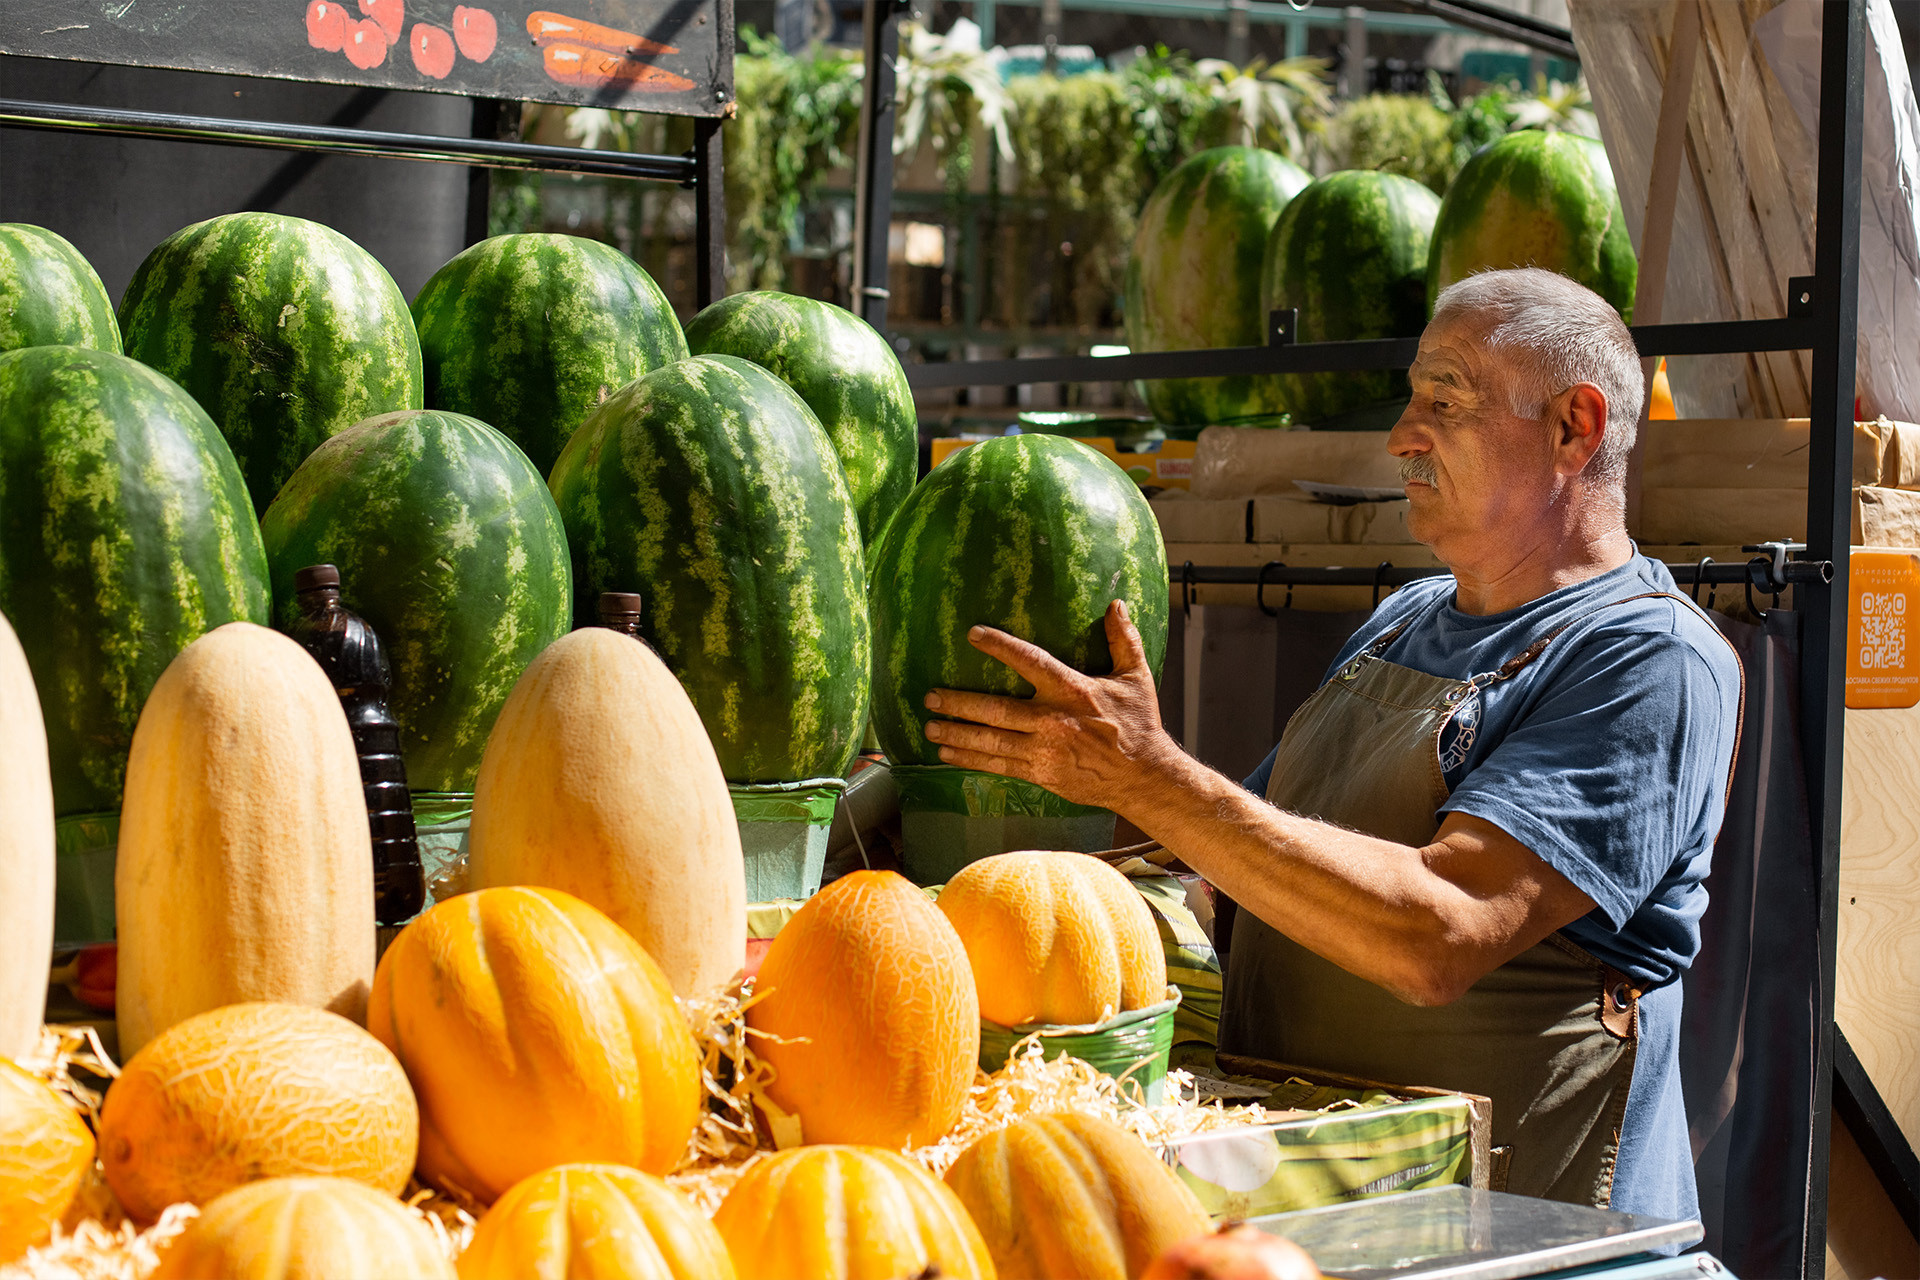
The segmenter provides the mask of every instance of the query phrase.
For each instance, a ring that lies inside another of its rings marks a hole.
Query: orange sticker
[[[1920,620],[1920,555],[1901,552],[1855,552],[1850,557],[1850,611],[1845,705],[1850,708],[1908,708],[1920,703],[1920,647],[1916,646],[1915,626]]]

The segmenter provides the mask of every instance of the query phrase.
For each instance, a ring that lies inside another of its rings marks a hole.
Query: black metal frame
[[[0,127],[102,135],[473,166],[466,221],[468,241],[484,236],[486,184],[479,177],[491,169],[572,173],[679,184],[696,190],[696,302],[703,307],[724,295],[725,210],[722,187],[721,120],[695,116],[695,149],[681,156],[599,151],[498,139],[501,103],[475,99],[474,137],[463,138],[362,129],[0,99]]]
[[[1790,279],[1788,315],[1772,319],[1639,326],[1632,335],[1644,356],[1811,350],[1813,354],[1808,540],[1799,561],[1778,550],[1769,555],[1768,581],[1793,582],[1805,627],[1801,664],[1802,721],[1810,810],[1819,870],[1820,979],[1807,1233],[1803,1275],[1824,1271],[1829,1147],[1836,1072],[1852,1059],[1833,1023],[1844,744],[1844,698],[1851,504],[1866,0],[1827,0],[1824,5],[1814,275]],[[1406,368],[1414,357],[1417,339],[1295,344],[1293,316],[1278,312],[1265,346],[1092,357],[1049,357],[909,365],[909,384],[918,388]],[[1259,568],[1189,567],[1171,572],[1176,583],[1395,585],[1434,571],[1411,568],[1288,568],[1272,564]],[[1569,34],[1471,0],[1407,0],[1417,8],[1482,30],[1497,20],[1507,38],[1560,52]],[[1749,591],[1770,589],[1755,566],[1675,566],[1680,581],[1747,582]],[[1870,1081],[1856,1068],[1844,1082],[1845,1105],[1885,1114]],[[870,233],[888,222],[887,190],[869,184],[859,210]],[[1913,1170],[1912,1148],[1897,1129],[1877,1135],[1894,1167]]]

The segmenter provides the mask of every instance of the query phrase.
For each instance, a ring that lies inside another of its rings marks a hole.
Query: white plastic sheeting
[[[1642,244],[1646,196],[1676,4],[1700,4],[1703,28],[1693,88],[1662,322],[1775,318],[1786,313],[1788,276],[1811,275],[1816,204],[1821,30],[1821,0],[1569,0],[1571,22],[1634,243]],[[1862,166],[1858,372],[1861,416],[1920,420],[1920,116],[1889,0],[1869,0]],[[1675,358],[1668,366],[1677,408],[1682,417],[1796,417],[1809,412],[1811,364],[1808,352]]]

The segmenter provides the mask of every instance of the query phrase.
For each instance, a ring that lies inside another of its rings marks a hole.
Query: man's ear
[[[1574,385],[1557,397],[1550,408],[1551,446],[1554,454],[1556,473],[1570,477],[1580,474],[1600,447],[1609,428],[1609,409],[1604,392],[1595,384],[1583,382]]]

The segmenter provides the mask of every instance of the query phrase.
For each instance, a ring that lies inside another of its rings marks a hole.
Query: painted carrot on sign
[[[571,44],[551,44],[544,49],[544,64],[548,76],[560,84],[591,89],[617,88],[632,92],[677,92],[696,88],[693,81],[630,57]]]
[[[536,45],[546,48],[559,45],[572,45],[625,58],[644,53],[678,53],[677,47],[651,40],[636,33],[616,29],[549,11],[535,11],[527,18],[527,28]]]

